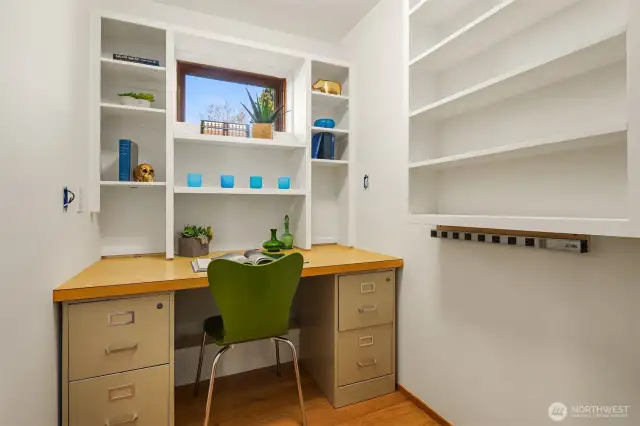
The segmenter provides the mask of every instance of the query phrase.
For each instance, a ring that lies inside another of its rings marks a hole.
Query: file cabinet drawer
[[[152,296],[76,304],[69,306],[69,380],[72,381],[169,363],[170,349],[170,294],[161,294]]]
[[[338,284],[339,288],[338,304],[339,308],[339,331],[342,331],[388,323],[394,320],[395,271],[387,271],[374,273],[340,276]]]
[[[100,426],[169,426],[169,385],[169,365],[134,371],[74,382],[69,385],[69,426],[87,426],[91,425]]]
[[[392,373],[393,353],[393,324],[384,325],[348,331],[340,332],[338,338],[338,358],[337,362],[338,376],[338,387],[387,375]]]

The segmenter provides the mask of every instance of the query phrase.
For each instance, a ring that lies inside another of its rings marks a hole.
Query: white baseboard
[[[236,345],[233,350],[227,352],[222,358],[218,366],[216,377],[231,375],[275,365],[276,361],[274,344],[269,340],[264,340]],[[193,347],[179,350],[175,352],[175,386],[182,386],[194,383],[199,355],[200,347]],[[214,358],[220,348],[216,344],[206,346],[201,378],[208,381]],[[285,344],[280,343],[280,355],[282,363],[290,362],[292,358],[290,348]],[[299,349],[299,329],[290,331],[286,337]]]

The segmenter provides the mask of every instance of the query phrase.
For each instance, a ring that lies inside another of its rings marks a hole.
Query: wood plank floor
[[[277,377],[273,367],[216,379],[212,409],[212,416],[209,426],[240,426],[251,425],[294,426],[300,424],[300,417],[294,371],[292,363],[282,365],[282,377]],[[429,417],[403,395],[398,392],[339,409],[334,409],[308,374],[302,371],[302,385],[308,422],[308,426],[437,426],[436,422]],[[176,388],[176,426],[202,426],[203,422],[208,382],[202,382],[198,398],[193,397],[192,386]]]

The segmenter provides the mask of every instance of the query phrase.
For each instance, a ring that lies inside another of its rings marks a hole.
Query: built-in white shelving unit
[[[407,60],[409,84],[409,208],[411,222],[426,224],[622,236],[640,236],[634,194],[639,191],[631,167],[637,167],[630,153],[635,151],[633,105],[629,100],[630,85],[635,77],[631,73],[627,0],[571,0],[549,1],[500,0],[408,0],[409,54]]]
[[[312,244],[338,243],[350,246],[353,239],[353,216],[351,184],[353,177],[349,167],[349,160],[354,158],[355,146],[352,142],[349,121],[350,98],[349,85],[350,69],[347,65],[343,65],[314,60],[311,64],[311,84],[321,79],[335,81],[342,85],[342,95],[333,95],[315,91],[311,91],[310,143],[312,137],[323,132],[332,133],[335,137],[335,159],[312,159]],[[336,127],[332,129],[314,127],[314,122],[321,118],[329,118],[335,121]]]
[[[349,167],[353,146],[349,125],[349,65],[338,61],[244,41],[220,37],[215,34],[120,16],[97,14],[92,18],[91,107],[91,165],[92,185],[89,197],[90,211],[98,213],[103,255],[143,254],[165,252],[168,259],[174,257],[177,230],[190,223],[213,226],[214,234],[211,250],[240,249],[258,246],[269,237],[269,228],[282,228],[284,216],[289,215],[296,246],[309,249],[312,244],[336,242],[351,245],[353,231]],[[228,136],[201,135],[199,123],[176,123],[177,88],[176,61],[185,61],[279,77],[287,80],[287,128],[270,140]],[[151,164],[155,169],[156,183],[118,182],[118,139],[130,139],[137,143],[139,161]],[[336,121],[336,153],[336,160],[316,160],[311,158],[311,138],[321,130],[313,127],[314,119],[328,116]],[[131,91],[153,93],[156,99],[150,108],[125,106],[119,103],[118,93]],[[312,92],[311,85],[318,79],[335,80],[344,84],[341,96]],[[113,59],[114,52],[158,60],[159,66],[142,65]],[[187,187],[188,173],[202,173],[204,186],[198,188]],[[234,175],[235,188],[221,188],[220,175]],[[249,189],[250,176],[263,176],[263,189]],[[291,190],[277,189],[278,177],[290,177]]]

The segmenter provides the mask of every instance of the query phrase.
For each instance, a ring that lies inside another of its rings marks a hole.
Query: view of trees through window
[[[244,124],[250,124],[250,116],[242,105],[244,103],[251,111],[251,105],[247,93],[247,89],[254,99],[258,98],[269,103],[274,106],[276,97],[275,90],[268,88],[218,80],[202,77],[187,75],[185,81],[185,121],[189,122],[198,123],[202,120],[210,120]]]

